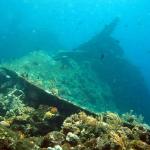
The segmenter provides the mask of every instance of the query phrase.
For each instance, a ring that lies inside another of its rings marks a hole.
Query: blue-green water
[[[71,50],[79,46],[80,44],[85,42],[92,38],[95,34],[99,33],[105,25],[110,23],[115,17],[118,17],[120,21],[114,32],[112,36],[120,42],[120,46],[124,49],[124,57],[138,67],[142,74],[144,78],[147,87],[145,87],[150,89],[150,46],[149,42],[150,28],[150,2],[147,0],[109,0],[107,1],[101,0],[54,0],[3,0],[0,3],[0,60],[12,58],[16,57],[20,57],[27,54],[28,52],[38,50],[44,50],[50,53],[55,52],[59,50]],[[148,109],[150,102],[150,97],[145,96],[141,97],[141,101],[138,102],[139,107],[146,108],[147,110],[146,112],[147,116],[150,116]],[[116,67],[115,72],[119,75],[120,73]],[[145,94],[145,91],[139,90],[141,93]],[[105,57],[108,63],[110,60]],[[133,82],[128,82],[129,86]],[[137,81],[136,89],[139,85]],[[124,84],[120,85],[121,87],[125,86]],[[128,97],[129,101],[133,101]],[[120,101],[122,99],[120,95]],[[140,110],[141,114],[143,112]],[[126,91],[124,94],[126,95]]]

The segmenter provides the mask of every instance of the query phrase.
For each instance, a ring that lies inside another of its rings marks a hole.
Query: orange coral
[[[50,112],[53,114],[57,114],[58,112],[58,111],[57,107],[50,107]]]

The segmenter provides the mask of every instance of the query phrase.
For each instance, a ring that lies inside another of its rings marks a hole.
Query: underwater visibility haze
[[[1,0],[0,3],[0,150],[47,150],[141,150],[150,150],[150,65],[150,43],[149,39],[150,31],[150,2],[146,0],[68,0]]]

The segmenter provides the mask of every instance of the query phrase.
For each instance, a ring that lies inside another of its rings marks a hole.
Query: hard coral
[[[62,127],[62,131],[65,136],[68,137],[68,134],[75,134],[79,137],[79,141],[80,141],[76,146],[71,144],[74,148],[78,149],[82,149],[107,150],[117,150],[136,149],[137,146],[140,150],[148,150],[149,146],[150,146],[148,142],[149,142],[150,137],[149,130],[144,127],[139,126],[139,127],[134,124],[132,130],[124,125],[124,120],[121,119],[118,114],[108,112],[104,113],[102,113],[99,117],[95,118],[96,117],[86,115],[84,112],[80,112],[79,114],[75,114],[69,117],[65,120],[63,125]],[[143,147],[141,146],[143,143]]]
[[[66,141],[67,141],[72,145],[77,145],[80,139],[76,134],[69,132],[68,133],[66,137]]]
[[[53,114],[57,114],[58,112],[58,111],[57,107],[50,107],[50,112]]]
[[[53,131],[49,133],[45,136],[43,141],[41,145],[42,148],[47,147],[54,147],[55,145],[62,144],[63,141],[64,143],[65,139],[65,138],[63,134],[59,132],[55,131]]]
[[[44,114],[44,119],[50,119],[55,116],[54,115],[54,114],[49,111]]]
[[[56,118],[59,113],[57,108],[52,106],[50,107],[47,105],[40,105],[38,109],[33,109],[29,108],[25,109],[24,113],[18,116],[2,118],[1,123],[2,124],[7,122],[11,125],[7,127],[17,132],[16,133],[12,132],[4,126],[0,125],[0,149],[18,150],[22,149],[26,150],[31,149],[35,150],[38,149],[44,150],[48,149],[55,150],[150,150],[150,131],[149,127],[144,124],[133,121],[125,119],[117,114],[109,112],[102,113],[95,117],[94,116],[90,116],[83,112],[81,112],[72,115],[64,120],[62,127],[61,125],[61,130],[54,128],[52,128],[53,124],[53,120]],[[37,141],[31,140],[30,136],[39,136]],[[55,129],[56,131],[52,131]]]

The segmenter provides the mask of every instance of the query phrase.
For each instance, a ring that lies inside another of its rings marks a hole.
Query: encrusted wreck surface
[[[8,68],[16,72],[21,76],[38,87],[49,93],[53,94],[62,98],[62,99],[66,99],[82,107],[85,107],[91,111],[99,112],[100,111],[113,110],[117,110],[115,104],[112,100],[113,95],[112,94],[111,90],[108,85],[97,78],[96,74],[92,71],[89,63],[81,63],[80,66],[77,62],[70,58],[69,60],[64,58],[64,60],[55,60],[54,58],[41,51],[36,52],[36,51],[24,57],[17,60],[13,60],[13,61],[9,63],[3,64],[3,67]]]

